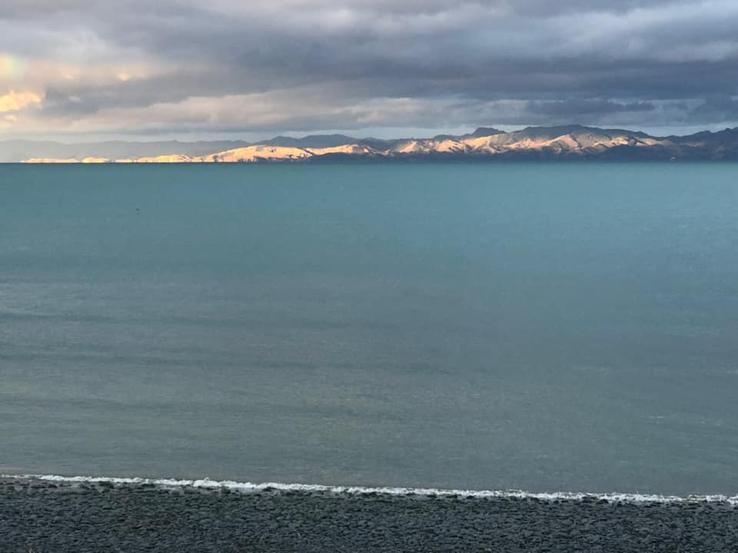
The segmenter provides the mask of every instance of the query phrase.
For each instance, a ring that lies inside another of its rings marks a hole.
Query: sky
[[[382,137],[431,135],[443,132],[464,132],[481,125],[509,129],[531,125],[582,124],[636,129],[665,134],[738,126],[738,3],[734,0],[341,0],[2,0],[0,15],[0,137],[75,140],[110,139],[254,139],[281,134],[296,135],[333,132]]]

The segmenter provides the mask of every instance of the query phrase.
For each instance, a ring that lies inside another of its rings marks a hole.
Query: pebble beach
[[[713,553],[738,551],[738,505],[729,500],[623,501],[587,496],[569,499],[542,499],[535,497],[414,494],[362,493],[264,488],[249,493],[223,487],[169,486],[144,483],[49,481],[32,478],[1,477],[0,481],[0,553],[129,552],[427,552],[630,552]]]

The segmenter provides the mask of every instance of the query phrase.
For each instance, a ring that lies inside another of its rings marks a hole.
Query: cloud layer
[[[0,20],[0,133],[5,135],[230,133],[234,134],[401,128],[454,129],[478,125],[527,125],[571,122],[644,128],[730,125],[738,121],[738,5],[732,0],[564,0],[555,3],[543,0],[403,0],[272,0],[268,2],[167,0],[126,0],[93,2],[89,0],[4,0]]]

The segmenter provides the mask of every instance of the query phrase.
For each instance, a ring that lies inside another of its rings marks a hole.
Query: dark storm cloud
[[[702,103],[690,111],[688,117],[688,122],[700,124],[703,123],[721,123],[727,121],[738,121],[738,100],[729,96],[714,96],[705,99]]]
[[[84,129],[133,125],[140,121],[150,128],[297,130],[383,126],[421,126],[429,128],[473,124],[546,124],[551,122],[614,123],[650,126],[731,122],[737,119],[734,96],[738,95],[738,6],[734,1],[622,0],[569,0],[555,3],[542,0],[455,1],[417,0],[286,0],[266,2],[176,0],[99,2],[76,0],[5,0],[0,15],[0,52],[79,69],[60,71],[66,77],[27,77],[33,89],[43,89],[44,103],[34,113],[38,123],[74,121]],[[20,88],[18,81],[4,88]]]
[[[653,103],[641,101],[628,103],[622,103],[605,100],[592,100],[586,99],[581,101],[573,100],[556,101],[546,102],[534,101],[527,104],[528,110],[532,113],[542,114],[554,117],[563,117],[568,118],[577,117],[582,115],[593,116],[602,116],[617,113],[623,113],[652,111],[656,108]]]

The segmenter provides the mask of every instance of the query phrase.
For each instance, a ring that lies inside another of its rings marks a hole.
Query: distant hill
[[[267,141],[260,143],[269,146],[290,147],[303,148],[323,148],[334,147],[358,142],[359,139],[344,135],[338,134],[332,134],[330,135],[311,135],[299,138],[279,136]]]
[[[191,142],[169,141],[143,142],[111,141],[92,143],[85,143],[67,144],[49,141],[11,140],[0,140],[0,163],[18,162],[33,158],[78,159],[89,157],[112,159],[138,158],[146,156],[152,156],[170,154],[177,154],[189,156],[196,156],[205,155],[217,151],[230,149],[250,145],[244,141],[207,141]]]
[[[297,162],[375,160],[552,160],[556,159],[635,160],[738,160],[738,128],[714,132],[702,132],[686,136],[655,137],[638,131],[570,125],[551,127],[532,127],[510,132],[484,127],[463,135],[440,135],[430,138],[412,138],[392,140],[364,139],[337,134],[308,136],[300,138],[280,137],[255,144],[239,141],[201,142],[106,142],[94,144],[63,144],[50,142],[10,141],[0,142],[0,161],[36,163],[103,163],[107,162],[148,163],[214,163]]]

